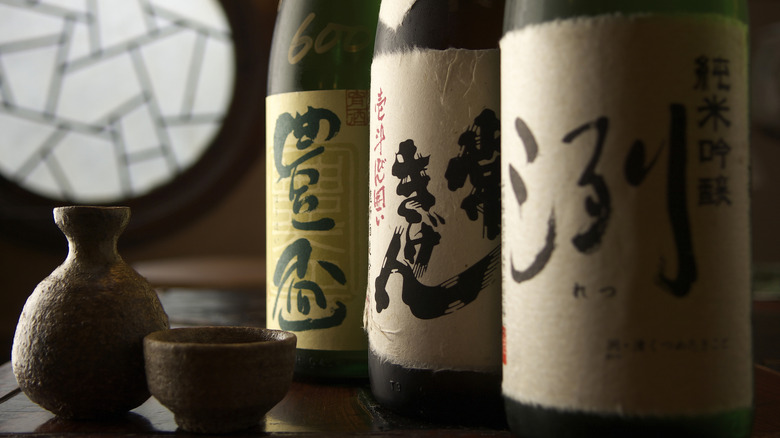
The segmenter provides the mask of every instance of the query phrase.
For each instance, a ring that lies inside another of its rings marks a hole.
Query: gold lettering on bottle
[[[303,20],[293,36],[288,51],[288,62],[295,65],[308,55],[313,47],[316,54],[323,54],[338,47],[344,52],[355,53],[367,48],[371,41],[371,33],[369,28],[365,26],[351,26],[338,23],[328,22],[322,30],[318,32],[314,38],[305,33],[316,17],[316,13],[310,13]]]

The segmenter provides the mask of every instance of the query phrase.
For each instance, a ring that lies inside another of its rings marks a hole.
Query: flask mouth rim
[[[125,206],[96,206],[74,205],[57,207],[53,209],[54,222],[66,236],[78,235],[84,238],[88,236],[95,238],[104,238],[106,234],[117,236],[123,232],[129,222],[131,213],[130,208]]]

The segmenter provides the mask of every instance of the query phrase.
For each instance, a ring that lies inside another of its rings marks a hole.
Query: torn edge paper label
[[[408,13],[415,4],[417,0],[394,0],[388,1],[386,0],[381,2],[379,14],[379,21],[389,28],[394,30],[399,27]]]
[[[502,41],[502,165],[504,324],[506,330],[503,394],[517,401],[558,409],[634,415],[692,415],[751,406],[750,269],[748,171],[747,28],[742,23],[713,16],[612,16],[550,22],[510,32]]]
[[[370,347],[380,358],[411,368],[469,370],[500,373],[500,310],[499,65],[498,50],[443,50],[417,49],[407,52],[378,55],[373,61],[371,94],[370,211],[369,277],[365,321]]]

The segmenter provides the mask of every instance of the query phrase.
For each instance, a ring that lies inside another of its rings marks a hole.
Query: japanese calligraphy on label
[[[502,41],[502,203],[504,210],[503,265],[505,350],[503,392],[517,401],[555,408],[639,415],[690,412],[698,405],[712,413],[751,405],[750,279],[746,27],[741,23],[711,16],[670,17],[617,15],[533,25],[506,35]]]
[[[368,292],[365,321],[370,347],[379,357],[409,368],[472,370],[484,372],[500,372],[500,148],[498,50],[421,50],[377,55],[372,64],[370,182],[370,235]]]
[[[267,277],[267,327],[293,331],[298,336],[298,348],[325,350],[359,350],[367,348],[362,325],[362,311],[365,300],[367,241],[366,210],[367,184],[368,90],[334,90],[279,94],[267,97],[266,179]]]

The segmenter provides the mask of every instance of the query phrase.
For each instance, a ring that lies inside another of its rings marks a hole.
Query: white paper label
[[[513,400],[555,408],[639,415],[696,414],[750,406],[751,398],[750,279],[746,28],[742,23],[711,17],[614,16],[552,22],[511,32],[502,39],[502,156],[503,260],[505,347],[503,392]]]
[[[381,2],[379,17],[379,21],[391,29],[397,29],[401,24],[417,0],[386,0]]]
[[[372,67],[371,106],[371,130],[373,141],[371,153],[368,292],[365,320],[370,348],[383,359],[412,368],[466,370],[500,372],[500,299],[499,78],[498,49],[479,51],[451,49],[446,50],[418,50],[375,57]]]

